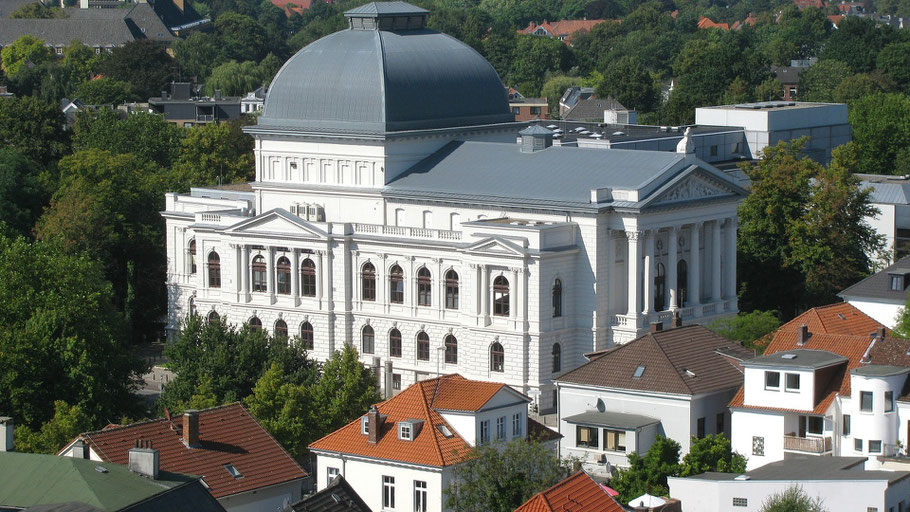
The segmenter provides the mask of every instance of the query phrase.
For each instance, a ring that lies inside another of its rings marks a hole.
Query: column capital
[[[738,226],[738,218],[737,216],[733,216],[726,219],[726,224],[727,222],[728,227],[732,227],[734,228]]]
[[[692,228],[689,229],[699,229],[703,226],[704,222],[705,221],[696,221],[692,223],[691,222]]]
[[[682,226],[678,225],[672,225],[667,227],[670,233],[674,234],[678,234]]]
[[[473,270],[477,268],[478,268],[479,265],[476,263],[472,262],[468,262],[467,264],[469,268]]]
[[[645,235],[646,232],[641,230],[631,231],[625,231],[626,236],[629,240],[633,240],[637,241],[642,239]]]

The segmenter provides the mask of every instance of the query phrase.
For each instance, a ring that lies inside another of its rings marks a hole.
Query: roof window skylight
[[[645,370],[645,365],[641,365],[636,368],[636,369],[633,375],[633,378],[641,378]]]
[[[790,360],[796,359],[797,355],[792,353],[787,353],[789,354],[784,354],[780,357],[783,359]]]
[[[441,424],[437,426],[438,430],[442,433],[444,437],[449,438],[453,437],[454,434],[450,430],[447,425]]]
[[[224,466],[227,471],[233,478],[238,479],[243,477],[242,473],[230,463],[228,463],[224,465]]]

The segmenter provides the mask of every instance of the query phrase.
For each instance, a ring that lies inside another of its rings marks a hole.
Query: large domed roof
[[[493,67],[475,50],[452,37],[425,28],[427,11],[403,2],[374,2],[346,12],[350,25],[349,29],[329,35],[305,47],[287,61],[272,81],[259,122],[261,126],[362,133],[377,133],[477,125],[514,121],[502,82]]]

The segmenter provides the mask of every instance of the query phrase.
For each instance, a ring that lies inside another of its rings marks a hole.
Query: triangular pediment
[[[656,191],[652,196],[643,202],[643,207],[649,207],[664,206],[694,201],[707,200],[745,195],[745,191],[731,182],[728,178],[719,176],[700,168],[696,167],[685,172],[675,178]]]
[[[498,237],[487,237],[471,244],[463,249],[466,252],[474,253],[495,254],[514,256],[524,256],[527,252],[525,248],[509,240]]]
[[[326,237],[326,232],[306,221],[282,209],[274,209],[252,218],[241,222],[227,229],[225,233],[236,234],[242,234],[251,233],[267,235],[271,234],[312,238],[322,238]]]

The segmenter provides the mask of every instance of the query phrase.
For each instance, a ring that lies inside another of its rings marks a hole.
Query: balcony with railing
[[[458,241],[462,239],[462,233],[459,231],[397,226],[393,226],[378,224],[372,224],[354,223],[353,228],[354,234],[381,235],[386,236],[448,241]]]
[[[832,451],[832,437],[800,437],[792,435],[784,435],[784,450],[813,454],[824,454]]]

